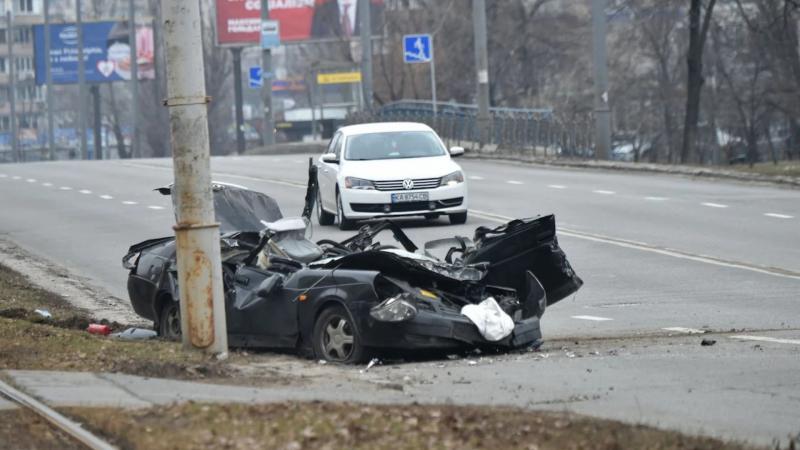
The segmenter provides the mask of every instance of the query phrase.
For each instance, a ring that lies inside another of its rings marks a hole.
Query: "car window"
[[[433,131],[401,131],[399,132],[390,132],[359,134],[348,137],[345,155],[347,160],[372,160],[429,157],[446,155],[446,150]]]
[[[326,153],[333,153],[335,152],[335,148],[338,143],[339,139],[340,141],[341,134],[337,133],[337,134],[333,136],[326,151]]]
[[[346,140],[341,136],[343,135],[339,135],[339,136],[336,143],[335,144],[333,151],[336,156],[337,159],[341,159],[341,150],[343,143]]]

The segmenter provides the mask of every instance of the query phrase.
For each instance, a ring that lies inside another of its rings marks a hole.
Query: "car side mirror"
[[[258,297],[264,298],[268,298],[274,291],[282,287],[282,278],[279,274],[275,274],[261,282],[256,292]]]
[[[449,152],[452,157],[458,157],[464,155],[465,151],[466,150],[462,147],[458,146],[455,146],[450,148]]]
[[[326,163],[337,164],[339,163],[339,160],[334,153],[326,153],[322,155],[321,160]]]

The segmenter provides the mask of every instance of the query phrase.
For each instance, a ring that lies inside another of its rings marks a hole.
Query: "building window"
[[[29,43],[31,40],[31,28],[16,28],[14,34],[14,43]]]
[[[32,13],[33,11],[33,0],[19,0],[19,8],[18,12],[28,13]]]
[[[6,42],[6,29],[2,29],[1,31],[0,29],[0,44],[5,44]]]

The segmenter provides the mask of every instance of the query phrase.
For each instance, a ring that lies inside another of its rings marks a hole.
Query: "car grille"
[[[415,202],[407,202],[391,204],[371,203],[350,203],[350,206],[353,211],[361,213],[375,213],[379,214],[387,212],[383,209],[387,206],[390,208],[389,213],[420,211],[430,211],[430,201],[417,201]],[[459,206],[463,203],[463,197],[433,201],[436,210],[437,209]]]
[[[375,188],[380,191],[401,191],[406,190],[403,186],[403,180],[390,180],[386,181],[373,181]],[[441,178],[427,178],[423,179],[413,179],[414,185],[413,190],[431,189],[438,188],[441,183]]]

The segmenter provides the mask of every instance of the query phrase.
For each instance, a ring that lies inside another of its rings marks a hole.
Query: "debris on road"
[[[128,340],[145,340],[152,339],[157,337],[157,333],[153,330],[138,328],[129,328],[124,331],[112,334],[111,336],[119,339]]]
[[[360,373],[365,373],[369,371],[373,366],[380,364],[382,364],[381,361],[377,358],[372,358],[367,365],[365,369],[360,370]]]
[[[701,342],[701,346],[711,346],[715,345],[717,341],[716,340],[708,339],[703,339]]]
[[[86,330],[86,331],[92,334],[108,336],[111,332],[111,328],[107,325],[95,323],[90,323]]]
[[[35,313],[44,318],[52,318],[52,314],[46,309],[37,309],[33,311],[35,312]]]

